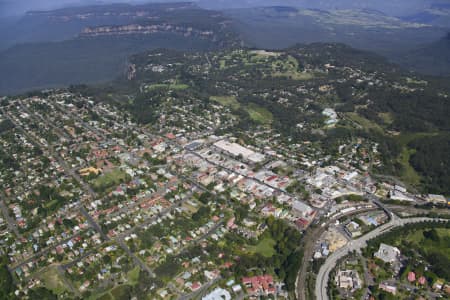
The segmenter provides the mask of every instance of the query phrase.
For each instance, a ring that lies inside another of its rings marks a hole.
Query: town
[[[72,93],[53,91],[46,97],[12,98],[2,102],[1,121],[11,125],[2,133],[1,206],[2,252],[8,256],[8,266],[17,282],[16,296],[25,295],[37,287],[43,286],[66,296],[86,297],[93,294],[113,295],[127,292],[133,286],[146,283],[144,291],[153,297],[189,299],[203,295],[203,299],[255,298],[272,295],[281,298],[290,298],[283,279],[268,265],[238,271],[239,258],[251,252],[267,258],[273,256],[277,238],[272,231],[270,218],[285,221],[299,234],[312,225],[325,230],[313,247],[314,259],[322,259],[345,246],[354,239],[389,221],[392,212],[378,200],[390,194],[391,198],[417,202],[435,201],[446,202],[439,195],[421,196],[408,193],[404,187],[377,182],[366,173],[351,166],[349,161],[308,170],[292,168],[296,165],[287,148],[275,147],[276,137],[267,132],[256,132],[250,145],[229,134],[219,136],[212,134],[208,128],[186,132],[168,127],[163,131],[136,125],[128,114],[111,106]],[[338,286],[346,290],[362,289],[361,272],[345,270],[336,275]],[[305,155],[300,163],[312,165],[316,163]],[[191,118],[194,126],[202,125],[206,121]],[[389,259],[381,249],[382,260]]]
[[[421,183],[408,158],[416,150],[407,142],[419,135],[401,133],[390,128],[395,116],[392,112],[379,113],[383,123],[378,124],[361,111],[375,105],[373,99],[386,89],[416,94],[418,81],[400,76],[391,83],[383,73],[340,60],[323,58],[312,47],[278,52],[242,49],[204,54],[166,51],[151,51],[132,58],[123,79],[106,88],[79,86],[35,92],[20,96],[0,98],[0,226],[2,265],[10,276],[12,292],[17,298],[168,299],[289,299],[368,298],[382,295],[405,298],[418,293],[428,298],[437,298],[448,293],[447,253],[449,206],[447,196],[418,189],[420,184],[428,184],[428,191],[444,191],[439,180]],[[332,104],[341,95],[352,98],[353,104]],[[399,165],[403,173],[398,176],[384,175]],[[399,257],[394,263],[386,251]],[[394,145],[394,139],[402,140],[399,148]],[[340,45],[329,51],[345,51]],[[416,228],[417,234],[410,233],[408,228]],[[423,250],[409,251],[413,246]]]

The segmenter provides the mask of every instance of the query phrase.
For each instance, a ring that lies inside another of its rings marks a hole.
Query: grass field
[[[116,286],[100,295],[94,295],[88,299],[93,300],[115,300],[128,299],[131,290],[134,285],[138,283],[140,270],[138,266],[134,268],[127,273],[127,277],[128,281],[127,283]]]
[[[66,285],[63,281],[56,267],[52,266],[50,266],[44,271],[39,274],[39,278],[41,279],[45,286],[47,288],[52,291],[56,294],[59,295],[67,291],[67,289]]]
[[[115,169],[110,172],[104,174],[93,180],[92,184],[95,190],[109,188],[116,185],[121,184],[119,183],[127,178],[127,174],[123,171],[119,169]]]
[[[128,277],[129,283],[133,285],[137,283],[139,279],[139,275],[140,269],[137,265],[136,267],[128,272]]]
[[[384,124],[389,125],[393,123],[394,119],[391,113],[387,112],[382,112],[384,113],[378,113],[378,116],[383,120]]]
[[[90,299],[103,300],[114,300],[114,299],[108,291],[107,293],[105,293],[102,295],[96,298],[92,298]]]
[[[258,244],[254,246],[250,246],[247,248],[249,252],[256,253],[258,253],[265,257],[272,257],[275,253],[274,247],[275,245],[275,241],[271,238],[265,237],[267,238],[262,239]]]
[[[302,81],[303,80],[310,80],[314,78],[315,77],[313,73],[307,72],[289,71],[285,71],[287,72],[276,72],[272,73],[272,76],[275,77],[283,77],[290,78],[290,79]]]
[[[424,80],[419,80],[412,78],[408,77],[407,76],[406,81],[408,84],[419,85],[428,85],[428,82]]]
[[[404,147],[400,155],[398,160],[401,164],[403,168],[402,174],[401,175],[401,179],[410,184],[416,186],[420,184],[420,179],[421,179],[420,175],[416,172],[409,162],[410,156],[415,153],[414,152],[413,150],[409,149],[406,147]]]
[[[210,100],[218,103],[224,106],[231,107],[231,108],[236,110],[237,109],[240,107],[240,103],[236,100],[236,97],[232,96],[212,96],[211,95]]]
[[[223,59],[222,58],[219,62],[220,66],[219,67],[220,70],[222,70],[226,68],[226,61]]]
[[[123,299],[129,299],[129,295],[131,291],[132,287],[129,285],[119,285],[111,290],[110,293],[112,297],[116,300]]]
[[[148,91],[150,91],[160,89],[179,90],[189,89],[189,86],[185,84],[152,84],[150,85],[145,86],[145,90]]]
[[[398,136],[398,140],[403,146],[407,146],[407,144],[414,140],[422,138],[434,136],[440,134],[436,132],[418,132],[416,133],[405,133]]]
[[[273,121],[273,117],[271,112],[264,108],[256,104],[252,103],[249,104],[249,105],[245,107],[246,110],[250,116],[250,118],[256,122],[263,124],[269,124]]]
[[[374,122],[371,121],[359,115],[358,113],[354,112],[350,112],[345,114],[347,118],[363,127],[363,128],[376,130],[377,131],[381,133],[384,133],[384,129]]]
[[[411,155],[414,154],[414,150],[408,148],[408,143],[414,140],[430,136],[436,135],[436,133],[424,132],[420,132],[418,133],[412,133],[402,134],[397,137],[398,142],[403,146],[402,151],[398,158],[398,162],[403,166],[403,171],[401,175],[401,179],[407,183],[416,186],[420,185],[420,176],[411,165],[409,161]]]
[[[442,228],[437,228],[436,230],[439,236],[440,240],[438,243],[429,239],[425,239],[423,235],[424,230],[418,230],[403,236],[401,239],[396,240],[396,247],[402,244],[406,241],[410,242],[415,245],[415,247],[423,249],[426,252],[430,251],[439,252],[446,256],[450,259],[450,251],[448,251],[448,242],[450,239],[450,229]]]
[[[299,64],[297,60],[292,56],[288,56],[287,59],[281,60],[277,60],[272,63],[272,72],[271,77],[285,77],[290,78],[294,80],[310,80],[314,78],[314,73],[300,72],[299,69]]]

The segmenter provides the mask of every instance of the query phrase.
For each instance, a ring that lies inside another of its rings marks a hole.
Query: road
[[[369,286],[373,285],[374,283],[373,279],[368,269],[367,260],[364,256],[360,254],[359,257],[362,263],[363,267],[364,274],[363,275],[365,286],[363,296],[365,300],[367,295],[369,295]]]
[[[2,212],[4,218],[7,223],[10,232],[14,232],[14,233],[19,239],[23,237],[22,236],[18,230],[17,225],[14,219],[10,216],[9,211],[3,199],[0,199],[0,208]]]
[[[14,265],[10,267],[10,270],[14,270],[27,264],[44,255],[48,253],[57,247],[66,243],[78,236],[80,236],[80,233],[76,233],[51,245],[25,258],[21,262]]]
[[[327,292],[329,275],[336,265],[337,262],[351,252],[360,250],[366,247],[368,241],[384,233],[391,231],[392,229],[414,223],[437,221],[443,221],[447,222],[449,220],[428,218],[419,218],[401,219],[394,216],[391,221],[379,227],[356,240],[349,242],[347,245],[331,254],[320,269],[316,279],[315,288],[315,294],[317,299],[324,300],[328,300],[328,296]]]
[[[327,221],[323,226],[312,228],[306,231],[302,242],[304,246],[303,251],[303,256],[301,266],[297,277],[295,290],[296,294],[296,299],[303,300],[307,299],[306,292],[306,283],[308,272],[308,268],[314,252],[315,247],[315,243],[320,236],[328,229],[328,226],[336,221],[336,219],[366,212],[376,210],[377,208],[372,209],[367,209],[355,211],[350,212],[346,214],[340,215]]]
[[[196,156],[201,159],[214,166],[220,169],[225,170],[229,172],[234,174],[239,175],[249,180],[252,180],[273,190],[278,192],[279,193],[285,194],[294,199],[298,199],[295,195],[291,194],[284,190],[274,186],[272,186],[258,179],[241,173],[212,161],[194,151],[184,148],[185,151]]]
[[[212,286],[218,281],[223,278],[220,276],[218,277],[207,283],[206,283],[200,287],[200,289],[191,293],[179,296],[178,299],[179,300],[188,300],[194,298],[194,299],[198,299],[201,294],[203,293]]]

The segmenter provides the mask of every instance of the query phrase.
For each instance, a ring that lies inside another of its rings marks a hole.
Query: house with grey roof
[[[378,251],[374,253],[374,257],[378,258],[387,263],[393,264],[394,263],[399,261],[400,251],[397,247],[395,247],[382,243],[381,243]]]

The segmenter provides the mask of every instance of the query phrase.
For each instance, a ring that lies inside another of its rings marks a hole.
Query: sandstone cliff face
[[[214,34],[214,32],[209,30],[200,30],[189,27],[167,24],[150,25],[128,24],[130,25],[108,26],[90,27],[86,28],[80,33],[80,37],[89,37],[102,36],[121,35],[144,34],[167,33],[176,33],[181,34],[185,36],[195,36],[207,38],[211,38]]]

